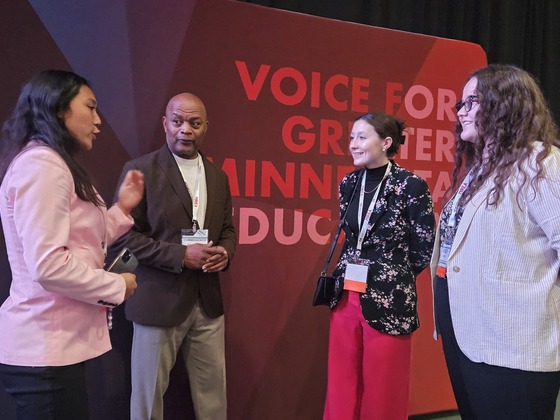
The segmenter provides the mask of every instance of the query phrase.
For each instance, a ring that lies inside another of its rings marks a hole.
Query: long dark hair
[[[36,75],[23,87],[11,117],[3,124],[1,138],[0,182],[4,177],[8,167],[14,158],[32,139],[38,141],[58,153],[67,165],[72,175],[74,181],[76,194],[81,199],[92,203],[99,207],[105,205],[95,191],[89,175],[81,165],[76,161],[75,156],[80,149],[78,142],[68,131],[60,115],[69,109],[70,103],[77,94],[82,86],[89,86],[87,80],[73,72],[58,70],[46,70]]]
[[[489,176],[493,177],[494,184],[487,196],[489,206],[499,204],[505,187],[515,170],[520,171],[518,195],[528,182],[535,190],[540,179],[544,176],[542,162],[549,154],[553,146],[559,147],[558,130],[543,94],[536,81],[529,73],[512,65],[492,64],[484,68],[474,71],[466,80],[477,79],[476,91],[479,109],[475,118],[477,137],[474,143],[461,140],[462,127],[458,120],[456,127],[456,149],[452,185],[448,191],[447,196],[456,189],[468,170],[472,169],[475,176],[461,199],[463,203],[468,201],[482,186]],[[531,178],[526,169],[531,161],[535,141],[542,145],[542,149],[537,153],[534,165],[537,174]]]

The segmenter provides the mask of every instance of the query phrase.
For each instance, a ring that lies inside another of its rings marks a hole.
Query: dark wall
[[[460,0],[456,1],[442,0],[308,0],[304,1],[292,0],[247,0],[250,3],[319,16],[393,29],[477,43],[486,51],[488,62],[513,64],[523,68],[533,74],[540,82],[557,121],[560,117],[560,31],[557,26],[560,19],[560,2],[556,0]]]

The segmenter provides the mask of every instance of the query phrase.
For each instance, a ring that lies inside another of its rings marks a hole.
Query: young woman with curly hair
[[[441,338],[454,393],[462,419],[553,419],[556,400],[560,385],[560,154],[557,128],[538,84],[528,72],[510,65],[490,65],[472,73],[465,84],[461,100],[457,105],[457,130],[455,165],[447,202],[442,211],[432,261],[436,329]]]

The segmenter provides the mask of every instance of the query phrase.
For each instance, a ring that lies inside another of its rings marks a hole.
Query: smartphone
[[[112,262],[107,268],[106,271],[117,273],[133,272],[136,268],[138,266],[138,262],[136,258],[128,248],[123,248]]]

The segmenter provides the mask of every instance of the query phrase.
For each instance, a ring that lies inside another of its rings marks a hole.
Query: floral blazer
[[[369,226],[363,242],[360,258],[369,260],[366,292],[361,295],[361,306],[364,317],[370,326],[381,332],[393,335],[410,334],[418,328],[417,299],[415,280],[417,275],[429,264],[433,247],[435,231],[435,220],[431,196],[426,182],[421,178],[392,162],[392,167],[384,182],[369,222]],[[341,254],[333,274],[335,281],[335,293],[330,303],[330,308],[334,309],[342,294],[346,265],[356,255],[357,235],[352,232],[346,220],[343,227],[346,238]],[[341,182],[339,192],[341,216],[346,210],[354,187],[360,178],[361,170],[357,170],[346,175]]]

